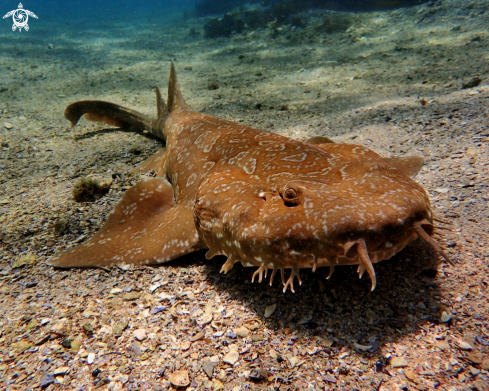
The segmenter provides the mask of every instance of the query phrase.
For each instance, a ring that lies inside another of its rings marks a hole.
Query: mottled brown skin
[[[208,248],[207,258],[220,254],[229,257],[221,271],[228,272],[236,262],[259,267],[255,274],[259,280],[272,269],[271,282],[276,271],[281,271],[284,290],[293,289],[294,277],[299,278],[299,268],[330,266],[332,274],[335,265],[358,264],[360,276],[367,271],[375,288],[375,272],[372,264],[392,257],[410,242],[420,236],[448,259],[445,253],[433,239],[433,215],[426,191],[411,179],[422,165],[422,157],[387,159],[360,145],[336,144],[327,138],[317,137],[305,142],[262,131],[189,110],[181,95],[172,63],[167,107],[157,90],[158,118],[152,118],[107,102],[81,101],[66,107],[65,116],[75,125],[83,114],[94,120],[140,131],[146,130],[166,141],[166,147],[135,169],[139,172],[154,170],[158,177],[141,181],[127,192],[98,233],[89,241],[49,260],[48,264],[60,267],[108,266],[115,263],[152,264],[162,263],[199,249]],[[283,271],[291,268],[290,278],[285,282]]]

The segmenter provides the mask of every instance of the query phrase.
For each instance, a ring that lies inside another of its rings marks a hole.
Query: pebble
[[[41,377],[40,383],[40,387],[43,388],[44,388],[54,383],[54,377],[52,374],[44,373],[43,373]]]
[[[461,339],[459,339],[456,341],[458,346],[463,350],[472,350],[473,348],[473,346],[465,341]]]
[[[230,352],[226,354],[226,355],[223,359],[224,362],[233,365],[238,361],[239,357],[239,353],[235,350],[231,350]]]
[[[146,339],[147,337],[148,331],[145,329],[138,329],[133,332],[134,337],[139,341],[142,341]]]
[[[113,330],[115,336],[120,336],[124,330],[125,330],[128,325],[128,322],[126,321],[121,321],[112,326],[112,330]]]
[[[175,386],[178,387],[184,387],[189,386],[190,382],[187,370],[178,370],[169,375],[169,379],[170,383]]]
[[[270,305],[266,307],[264,315],[265,318],[269,318],[275,311],[277,306],[276,302],[275,304]]]
[[[93,363],[95,360],[95,353],[89,353],[87,357],[87,364],[89,365],[93,364]]]
[[[4,125],[5,128],[9,130],[13,128],[13,125],[11,123],[5,122]]]
[[[234,330],[235,334],[240,337],[243,338],[247,337],[250,333],[250,330],[247,328],[243,326],[240,327],[235,329]]]
[[[476,351],[472,351],[474,352],[469,352],[466,357],[467,357],[468,360],[475,364],[480,364],[483,362],[483,358],[481,353]]]
[[[444,350],[450,349],[450,346],[448,342],[444,340],[436,340],[435,342],[435,346],[439,348],[439,349],[443,351]]]
[[[402,357],[392,357],[390,361],[391,366],[394,368],[400,368],[408,366],[408,364],[406,360]]]
[[[62,366],[64,367],[60,367],[54,370],[53,375],[55,376],[64,375],[70,372],[70,367],[66,366]]]
[[[440,318],[441,322],[446,323],[450,321],[452,317],[452,314],[445,311],[443,311]]]
[[[206,361],[203,365],[203,367],[202,367],[204,371],[209,378],[210,380],[213,376],[214,369],[216,364],[210,361]]]

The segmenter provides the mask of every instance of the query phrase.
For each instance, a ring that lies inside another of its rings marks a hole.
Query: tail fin
[[[71,127],[74,127],[82,116],[89,120],[115,126],[122,128],[130,128],[137,131],[143,131],[150,128],[153,119],[151,117],[130,109],[109,102],[94,100],[86,100],[73,103],[65,108],[64,115],[71,123]]]
[[[184,110],[188,109],[188,107],[184,100],[181,92],[179,86],[173,61],[172,60],[171,67],[170,76],[168,90],[168,111],[170,112],[177,109]]]

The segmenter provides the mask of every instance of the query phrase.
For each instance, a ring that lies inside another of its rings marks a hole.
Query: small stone
[[[113,288],[110,292],[110,294],[118,294],[122,292],[122,289],[120,288]]]
[[[288,357],[289,363],[289,367],[290,369],[294,368],[297,364],[299,360],[300,359],[296,356],[290,356],[292,357]]]
[[[4,122],[4,128],[5,128],[9,130],[13,128],[13,125],[12,124],[8,122]]]
[[[251,336],[251,339],[256,342],[263,341],[264,338],[263,335],[259,334],[255,334]]]
[[[236,333],[232,332],[234,331],[228,330],[226,333],[226,337],[233,339],[236,339],[237,337]]]
[[[128,322],[126,321],[121,321],[112,326],[112,330],[113,330],[115,336],[120,336],[127,327],[128,326]]]
[[[473,346],[465,341],[461,339],[458,339],[456,342],[460,349],[465,350],[473,350]]]
[[[406,360],[404,358],[400,357],[392,357],[390,361],[391,366],[394,368],[400,368],[408,366],[408,364]]]
[[[35,263],[36,259],[36,256],[32,254],[28,254],[18,258],[11,266],[13,269],[22,267],[27,265],[31,265]]]
[[[210,361],[206,361],[203,365],[203,367],[202,367],[204,371],[209,378],[210,379],[212,379],[215,366],[215,363]]]
[[[213,383],[213,391],[223,390],[224,389],[224,385],[220,380],[216,379],[215,380]]]
[[[415,373],[411,370],[407,369],[409,370],[405,370],[404,375],[405,373],[406,378],[411,381],[413,381],[417,378],[416,377]]]
[[[41,375],[40,386],[42,388],[45,388],[54,383],[54,376],[45,372]]]
[[[146,339],[147,337],[148,331],[145,329],[138,329],[133,332],[134,337],[139,341],[142,341]]]
[[[247,328],[243,326],[240,327],[233,330],[236,334],[238,336],[242,338],[243,338],[247,337],[250,333],[250,330]]]
[[[265,318],[269,318],[275,311],[277,306],[276,302],[275,304],[270,305],[266,307],[264,315]]]
[[[417,308],[421,310],[425,310],[426,309],[426,305],[422,302],[418,302],[416,306],[416,308]]]
[[[139,299],[141,297],[141,293],[139,292],[133,291],[135,292],[129,292],[124,294],[123,296],[123,300],[127,301],[131,301]]]
[[[184,387],[189,386],[190,382],[187,370],[178,370],[169,375],[169,379],[170,383],[175,386],[178,387]]]
[[[235,350],[231,350],[230,352],[226,354],[226,355],[223,359],[224,362],[233,365],[238,361],[239,357],[239,353]]]
[[[204,338],[205,335],[204,332],[200,332],[200,333],[195,334],[197,335],[192,336],[190,340],[191,342],[195,342]]]
[[[88,320],[83,323],[82,327],[86,334],[90,336],[91,335],[93,334],[93,327],[90,321],[89,322]]]
[[[471,367],[470,365],[469,370],[473,376],[478,376],[476,375],[480,374],[481,370],[472,366]]]
[[[81,337],[76,337],[71,343],[71,350],[75,352],[78,352],[83,342],[83,341]]]
[[[62,366],[64,367],[60,367],[54,370],[53,375],[55,376],[64,375],[70,372],[70,367],[66,366]]]
[[[440,318],[441,322],[446,323],[450,321],[452,317],[452,314],[445,311],[443,311]]]
[[[484,358],[480,366],[481,368],[481,369],[485,370],[489,370],[489,358]]]
[[[32,347],[33,345],[33,343],[28,341],[23,340],[12,344],[12,347],[17,350],[17,351],[22,352]]]
[[[436,340],[435,342],[435,346],[441,350],[443,351],[444,350],[450,349],[450,347],[449,343],[445,340]]]
[[[481,353],[476,351],[472,351],[474,352],[469,352],[466,357],[467,357],[468,360],[475,364],[480,364],[483,362],[483,358]]]
[[[95,360],[95,353],[89,353],[87,357],[87,364],[89,365],[93,364],[93,363]]]

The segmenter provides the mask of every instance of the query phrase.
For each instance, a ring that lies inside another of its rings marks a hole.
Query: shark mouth
[[[410,242],[417,237],[423,240],[438,253],[448,262],[453,265],[454,263],[449,257],[439,244],[431,235],[432,234],[441,239],[444,235],[438,232],[435,233],[435,229],[447,230],[450,231],[450,223],[439,219],[434,218],[437,222],[444,225],[435,226],[426,219],[414,223],[412,227],[413,235],[401,243],[392,248],[388,251],[368,252],[367,244],[364,239],[359,239],[345,243],[343,246],[344,250],[344,255],[333,259],[319,259],[313,255],[307,256],[312,259],[308,263],[314,273],[318,266],[329,266],[330,270],[327,279],[331,277],[334,271],[336,265],[358,264],[357,271],[360,279],[367,272],[371,281],[371,292],[376,288],[376,274],[373,264],[390,258],[405,247]],[[271,270],[270,280],[270,287],[278,270],[280,271],[284,294],[289,288],[294,294],[294,280],[297,278],[299,285],[302,285],[299,266],[290,266],[291,272],[289,279],[285,280],[284,266],[275,264],[274,262],[268,262],[259,257],[255,258],[260,264],[259,268],[252,274],[252,283],[257,279],[260,284],[267,277],[268,271]],[[241,261],[244,266],[256,266],[255,262],[253,263],[234,258],[231,254],[221,268],[221,273],[226,273],[231,270],[233,266],[236,262]],[[210,249],[206,257],[210,258],[215,255]]]

